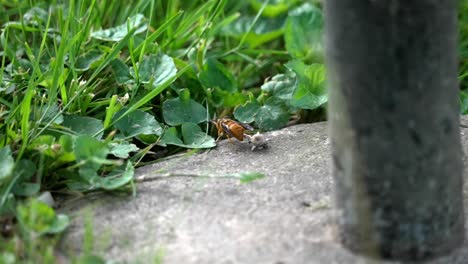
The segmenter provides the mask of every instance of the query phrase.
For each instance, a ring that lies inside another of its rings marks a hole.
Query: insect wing
[[[241,125],[244,129],[249,130],[253,130],[255,129],[251,126],[249,124],[236,121],[237,124]]]
[[[222,128],[223,130],[227,135],[231,137],[235,137],[232,133],[230,129],[229,128],[226,123],[221,123]]]

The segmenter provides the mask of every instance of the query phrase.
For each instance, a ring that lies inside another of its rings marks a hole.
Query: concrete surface
[[[332,180],[329,170],[329,145],[326,122],[294,126],[266,134],[270,148],[251,152],[248,144],[239,142],[232,146],[225,141],[220,142],[217,148],[205,152],[173,158],[137,169],[137,178],[146,177],[147,181],[137,184],[137,196],[94,195],[68,202],[63,210],[75,217],[61,244],[64,250],[82,250],[85,216],[91,213],[97,253],[119,262],[130,263],[154,263],[156,256],[162,256],[163,263],[259,263],[282,264],[297,263],[324,264],[377,263],[371,260],[353,255],[338,244],[334,238],[332,199]],[[195,177],[201,175],[219,176],[247,171],[264,173],[267,177],[245,184],[240,183],[238,179],[222,177],[218,178]],[[468,263],[468,240],[462,247],[449,256],[425,263],[437,264],[448,263]],[[462,138],[464,151],[468,150],[468,128],[462,128]],[[468,186],[464,185],[466,213],[468,220]],[[468,176],[468,158],[464,155],[465,180]],[[461,122],[468,125],[468,116],[464,116]],[[169,176],[153,180],[147,179],[158,176]]]

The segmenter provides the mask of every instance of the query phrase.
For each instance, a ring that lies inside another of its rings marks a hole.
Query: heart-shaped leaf
[[[118,59],[114,59],[114,60],[110,62],[111,68],[113,72],[117,82],[120,84],[132,83],[133,81],[133,77],[130,73],[130,69],[129,68],[122,60]]]
[[[74,144],[74,151],[76,158],[77,162],[83,164],[80,168],[80,175],[85,179],[89,179],[95,176],[95,172],[106,162],[104,162],[109,152],[109,149],[106,143],[99,140],[93,137],[85,135],[83,135],[76,138]]]
[[[199,75],[199,79],[202,85],[207,88],[220,88],[220,89],[228,92],[233,93],[237,91],[237,83],[234,78],[234,77],[230,71],[220,63],[214,59],[208,59],[204,65],[202,70]]]
[[[104,54],[100,51],[94,50],[91,51],[86,53],[79,56],[76,60],[75,65],[75,69],[80,71],[84,71],[89,70],[92,66],[94,64],[102,58]]]
[[[138,14],[128,19],[129,20],[124,23],[118,26],[111,28],[103,30],[96,31],[91,33],[91,37],[97,39],[107,41],[112,41],[116,42],[122,40],[128,33],[130,29],[137,28],[135,34],[141,33],[147,30],[148,24],[145,17],[141,14]]]
[[[125,159],[129,157],[129,153],[132,152],[138,151],[140,149],[134,144],[130,144],[126,142],[122,142],[124,143],[111,143],[110,146],[110,154],[111,154],[119,158],[121,158]]]
[[[257,113],[261,107],[260,103],[257,102],[259,101],[254,100],[246,103],[236,108],[234,112],[234,116],[238,121],[246,123],[250,123],[254,121]]]
[[[175,127],[170,127],[164,131],[164,133],[161,138],[161,143],[165,144],[166,145],[174,145],[178,146],[185,147],[185,145],[183,141],[179,138],[177,128]]]
[[[149,135],[154,134],[158,136],[162,135],[162,129],[160,125],[156,120],[154,116],[146,112],[140,110],[136,110],[120,118],[122,114],[126,112],[129,109],[123,109],[118,112],[114,115],[114,120],[119,119],[114,125],[121,133],[118,137],[125,138],[131,138],[140,135]]]
[[[144,58],[138,67],[140,81],[143,83],[151,83],[151,87],[155,88],[159,86],[176,75],[177,69],[172,58],[164,54],[153,54]]]
[[[133,179],[134,173],[134,168],[131,162],[127,160],[127,163],[118,168],[114,169],[110,174],[104,177],[99,177],[97,182],[97,186],[106,190],[114,190],[119,188],[127,184]]]
[[[261,89],[267,92],[273,96],[279,99],[283,100],[288,103],[292,98],[293,93],[296,87],[296,80],[295,76],[293,72],[289,72],[285,74],[278,74],[274,76],[267,82],[261,86]]]
[[[172,126],[179,125],[185,123],[198,123],[206,121],[206,109],[202,105],[195,101],[184,95],[182,95],[176,98],[166,100],[163,104],[163,116],[166,123]]]
[[[286,66],[295,72],[297,80],[296,89],[293,94],[292,105],[304,109],[315,109],[323,105],[328,101],[328,97],[326,88],[325,75],[325,68],[323,64],[319,64],[305,65],[302,61],[294,60],[296,61],[289,62]]]
[[[47,123],[51,121],[55,124],[60,124],[64,121],[63,116],[60,112],[60,110],[59,106],[55,103],[48,105],[44,105],[38,108],[37,116],[34,118],[38,119],[42,118],[42,123]]]
[[[101,132],[104,128],[103,123],[101,120],[85,116],[72,115],[68,115],[64,117],[62,125],[68,128],[74,132],[79,135],[87,135],[92,136],[96,134],[98,139],[102,138],[103,133]]]
[[[69,224],[69,218],[66,216],[61,214],[57,215],[54,210],[45,203],[36,199],[32,199],[26,203],[18,205],[17,210],[17,217],[21,227],[25,232],[30,232],[41,235],[48,234],[54,234],[59,233],[66,229]]]
[[[234,107],[242,104],[247,100],[247,96],[244,94],[240,92],[231,93],[220,89],[221,88],[214,88],[211,94],[211,101],[214,107]]]
[[[284,39],[285,39],[286,48],[291,55],[295,58],[302,59],[312,59],[318,61],[323,61],[323,44],[322,40],[323,36],[323,16],[321,10],[309,3],[306,3],[289,12],[285,27]]]
[[[191,123],[184,123],[181,128],[182,135],[183,141],[180,139],[176,128],[174,127],[167,129],[161,139],[162,142],[168,145],[174,145],[187,148],[210,148],[215,146],[216,144],[213,138],[205,133],[201,129],[197,124]]]
[[[215,146],[216,145],[214,139],[201,130],[201,129],[197,124],[193,123],[184,123],[181,128],[182,132],[182,136],[184,140],[186,147],[191,148],[210,148]]]
[[[235,21],[222,28],[221,34],[229,36],[238,39],[244,39],[246,43],[252,48],[256,47],[264,43],[271,41],[280,37],[283,33],[283,26],[285,22],[285,18],[282,16],[271,18],[248,16],[245,15],[240,17]]]
[[[289,115],[290,117],[289,111],[285,104],[280,100],[273,97],[270,97],[265,103],[258,111],[255,117],[255,122],[261,130],[273,130],[281,128],[285,126],[289,120]]]

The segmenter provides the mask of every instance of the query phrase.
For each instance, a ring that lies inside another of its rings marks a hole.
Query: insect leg
[[[233,143],[231,139],[231,137],[235,137],[234,136],[229,128],[226,124],[222,123],[221,124],[222,128],[227,138],[232,145]]]

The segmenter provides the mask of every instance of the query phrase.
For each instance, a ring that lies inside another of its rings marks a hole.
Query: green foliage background
[[[323,23],[320,1],[289,0],[197,0],[190,1],[174,0],[135,0],[130,4],[109,0],[0,1],[0,233],[9,233],[6,237],[0,235],[0,262],[13,263],[19,259],[25,260],[39,258],[44,262],[54,258],[52,249],[56,242],[50,235],[60,233],[69,222],[66,216],[56,214],[47,204],[35,199],[46,191],[74,194],[95,191],[134,190],[134,167],[185,149],[213,148],[215,132],[209,124],[210,119],[226,115],[253,124],[262,131],[278,129],[290,122],[323,120],[327,99],[322,37]],[[460,1],[460,99],[462,113],[468,114],[468,1]],[[5,232],[5,225],[16,218],[13,232]],[[25,245],[18,249],[18,240]]]

